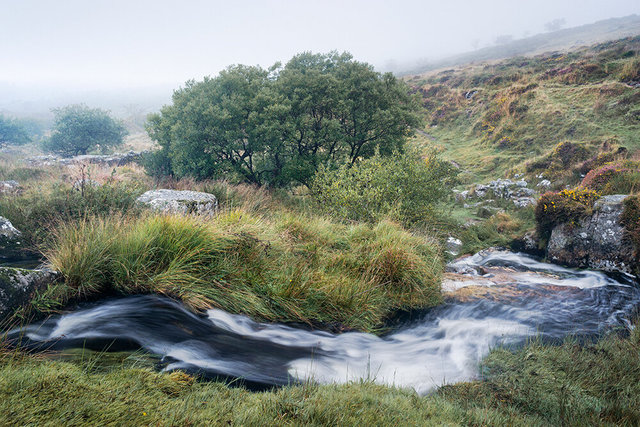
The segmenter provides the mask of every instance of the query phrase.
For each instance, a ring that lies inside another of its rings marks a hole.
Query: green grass
[[[372,379],[341,385],[318,385],[310,383],[262,392],[254,392],[216,382],[203,382],[181,372],[155,373],[139,355],[123,356],[93,355],[72,363],[13,353],[0,355],[0,425],[123,425],[471,425],[510,425],[535,426],[558,425],[638,425],[640,420],[640,336],[636,328],[627,339],[614,334],[593,343],[580,344],[571,338],[559,346],[545,345],[537,340],[516,351],[500,348],[494,349],[481,364],[482,380],[441,387],[433,394],[422,397],[410,390],[374,384]],[[109,366],[100,362],[100,356],[120,361]]]
[[[194,310],[216,307],[235,313],[243,313],[260,320],[304,322],[319,326],[330,324],[367,331],[375,331],[382,327],[386,319],[397,310],[430,307],[441,302],[439,286],[443,263],[439,245],[430,238],[410,234],[394,223],[384,221],[374,225],[345,225],[322,218],[282,211],[271,216],[257,215],[241,209],[221,213],[208,220],[181,216],[159,216],[91,218],[61,225],[46,254],[49,263],[64,276],[64,281],[33,300],[33,306],[43,311],[64,305],[70,300],[92,298],[107,294],[159,293],[178,298]]]
[[[565,55],[546,54],[525,58],[512,58],[492,64],[483,64],[458,67],[451,71],[434,72],[408,78],[408,83],[422,91],[427,121],[431,126],[427,130],[445,149],[444,156],[460,164],[471,173],[474,183],[526,170],[526,163],[536,156],[543,156],[551,152],[558,143],[565,141],[578,142],[595,155],[604,142],[625,147],[632,152],[639,150],[640,114],[636,111],[640,95],[637,90],[623,83],[636,72],[640,53],[640,36],[573,51]],[[473,90],[479,91],[470,100],[465,98],[466,93]]]

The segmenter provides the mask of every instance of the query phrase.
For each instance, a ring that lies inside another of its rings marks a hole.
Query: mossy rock
[[[28,303],[36,290],[43,289],[56,280],[58,273],[51,270],[31,270],[7,267],[0,267],[0,322],[4,321],[18,309]]]

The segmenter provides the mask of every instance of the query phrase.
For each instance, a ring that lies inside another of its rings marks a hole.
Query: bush
[[[311,186],[313,196],[320,208],[337,218],[358,221],[376,222],[383,218],[391,218],[409,226],[433,221],[437,205],[451,193],[451,188],[455,181],[456,172],[450,163],[440,160],[434,152],[423,159],[415,153],[395,154],[389,158],[376,157],[359,162],[352,166],[345,166],[333,171],[321,169]]]
[[[135,200],[143,191],[142,187],[132,184],[112,183],[99,186],[86,185],[82,191],[67,185],[56,184],[51,189],[39,188],[30,190],[18,196],[0,196],[0,215],[9,219],[17,229],[21,230],[23,234],[23,241],[27,249],[36,252],[51,236],[52,230],[57,224],[82,218],[93,215],[118,215],[135,211]]]
[[[567,223],[577,224],[580,219],[590,214],[594,203],[599,197],[599,193],[581,186],[571,190],[567,189],[559,192],[548,192],[543,194],[538,201],[535,210],[535,215],[538,233],[542,240],[547,239],[556,225]]]
[[[139,218],[110,217],[102,219],[93,218],[61,226],[46,253],[49,263],[63,274],[66,281],[33,303],[36,308],[58,307],[74,297],[93,298],[114,292],[119,294],[156,293],[178,298],[195,311],[216,307],[235,313],[243,313],[262,320],[303,322],[318,326],[376,331],[395,310],[429,307],[440,302],[440,280],[443,264],[438,244],[429,238],[414,236],[393,223],[383,222],[373,225],[341,225],[319,218],[280,213],[271,219],[241,210],[230,210],[206,221],[190,217],[168,216],[146,216]]]
[[[2,115],[0,115],[0,147],[7,145],[22,145],[32,141],[26,129],[18,120],[6,118]]]
[[[626,161],[612,162],[592,170],[585,176],[581,184],[584,187],[597,191],[603,195],[618,194],[630,194],[640,190],[640,162],[631,160]]]
[[[618,76],[620,81],[626,82],[631,81],[640,81],[640,58],[636,58],[626,62],[622,68]]]

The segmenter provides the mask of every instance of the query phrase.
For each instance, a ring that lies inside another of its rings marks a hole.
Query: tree
[[[3,115],[0,115],[0,147],[8,145],[22,145],[31,141],[31,139],[28,134],[27,129],[23,126],[17,120],[4,117]]]
[[[407,87],[390,74],[377,74],[370,65],[353,61],[351,55],[333,52],[328,54],[304,53],[296,56],[283,67],[277,64],[268,69],[238,65],[229,67],[214,78],[206,78],[201,82],[190,81],[173,95],[173,103],[149,118],[148,133],[162,148],[148,159],[147,166],[152,174],[160,175],[168,173],[180,177],[211,178],[234,175],[242,181],[275,186],[284,186],[294,183],[308,184],[320,165],[334,167],[343,164],[350,164],[378,153],[383,156],[402,149],[405,139],[419,122],[417,99],[410,95]]]
[[[566,22],[567,21],[563,18],[559,18],[546,23],[544,26],[546,30],[550,32],[557,31],[561,29],[565,26]]]
[[[45,143],[45,148],[51,151],[68,156],[85,154],[90,150],[97,148],[101,150],[121,144],[128,132],[122,124],[110,117],[109,112],[99,109],[93,109],[83,105],[72,105],[54,110],[55,118],[52,135]]]

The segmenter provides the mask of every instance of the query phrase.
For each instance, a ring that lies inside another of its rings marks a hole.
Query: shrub
[[[578,187],[574,189],[566,189],[559,192],[548,192],[543,194],[538,201],[535,210],[535,215],[538,233],[542,240],[548,238],[553,228],[557,225],[564,223],[570,223],[575,224],[582,218],[590,214],[593,205],[599,197],[598,193],[592,190],[582,187]]]
[[[46,254],[49,262],[64,275],[65,281],[34,301],[34,307],[42,310],[63,305],[70,299],[99,297],[106,294],[158,293],[178,298],[195,311],[216,307],[235,313],[243,313],[262,320],[303,322],[318,326],[374,331],[383,326],[383,321],[396,310],[432,306],[440,302],[440,280],[443,264],[438,244],[429,238],[412,235],[393,223],[383,222],[373,225],[342,225],[318,218],[280,212],[271,218],[255,215],[243,210],[230,210],[205,221],[194,217],[161,216],[89,218],[60,226]]]
[[[352,166],[345,166],[333,171],[322,169],[315,178],[311,187],[313,196],[320,208],[337,218],[349,220],[375,222],[383,218],[391,218],[399,221],[408,226],[432,221],[438,204],[450,194],[450,187],[455,183],[456,171],[448,162],[441,161],[435,153],[431,153],[425,159],[412,152],[405,154],[396,154],[389,158],[376,157],[359,162]]]
[[[626,62],[622,68],[618,76],[620,81],[626,82],[629,81],[636,81],[640,80],[640,58],[636,58]]]
[[[630,194],[640,189],[640,162],[631,160],[625,160],[627,161],[611,162],[590,171],[583,179],[581,185],[599,192],[603,195],[616,194]]]
[[[115,182],[97,186],[88,185],[81,191],[70,186],[61,184],[54,185],[50,188],[38,188],[29,190],[18,196],[0,196],[0,215],[10,219],[14,226],[23,232],[23,240],[26,248],[32,251],[37,251],[40,246],[51,237],[51,233],[56,224],[63,222],[75,220],[92,215],[117,215],[134,211],[136,198],[144,191],[139,185]]]

